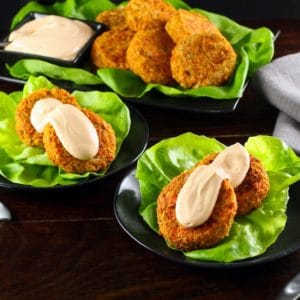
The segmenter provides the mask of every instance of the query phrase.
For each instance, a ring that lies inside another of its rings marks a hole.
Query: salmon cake
[[[261,162],[256,158],[250,155],[250,167],[246,176],[243,182],[239,186],[235,188],[235,192],[237,197],[238,204],[238,208],[237,215],[244,215],[249,213],[255,209],[260,207],[265,197],[268,195],[270,187],[269,178]]]
[[[192,35],[180,41],[175,47],[172,53],[171,60],[172,77],[184,88],[196,88],[204,86],[217,86],[225,84],[229,79],[235,68],[237,60],[237,56],[233,48],[226,38],[220,34],[213,33],[209,34],[200,34]]]
[[[208,34],[212,33],[221,34],[218,29],[208,18],[201,14],[197,12],[188,11],[183,9],[179,9],[168,21],[165,28],[168,33],[174,41],[176,43],[180,42],[183,39],[189,36],[197,34]]]
[[[127,61],[130,69],[137,75],[142,78],[145,83],[156,83],[168,85],[172,85],[175,83],[172,77],[170,65],[170,60],[171,54],[174,44],[172,40],[164,30],[148,30],[144,31],[140,31],[135,34],[127,50]]]
[[[190,170],[184,172],[173,178],[169,184],[164,187],[158,197],[157,204],[157,217],[160,233],[171,247],[181,250],[187,251],[204,248],[208,248],[218,243],[228,235],[232,224],[236,216],[242,215],[246,214],[259,207],[269,191],[269,179],[267,174],[259,160],[250,155],[250,165],[244,180],[235,189],[227,178],[223,180],[215,205],[212,212],[207,221],[200,225],[193,227],[186,227],[180,224],[176,217],[176,204],[178,196],[185,183],[188,179],[193,170],[202,165],[210,165],[218,155],[218,153],[211,153],[205,157]]]
[[[236,187],[235,190],[238,206],[237,215],[244,215],[249,213],[260,206],[268,194],[270,187],[269,178],[262,164],[258,159],[251,155],[250,156],[250,166],[245,178],[244,179],[241,184]],[[199,161],[198,165],[206,164],[205,165],[211,164],[218,154],[214,153],[207,156],[200,162]]]
[[[44,148],[43,141],[43,133],[36,131],[31,122],[30,118],[32,110],[36,102],[42,99],[49,98],[54,98],[60,101],[65,104],[70,104],[79,107],[79,105],[75,97],[65,90],[57,88],[51,89],[41,89],[34,92],[29,95],[21,100],[16,109],[16,113],[15,118],[16,126],[15,124],[16,131],[21,141],[25,144],[29,146]]]
[[[96,16],[96,21],[104,24],[110,29],[121,26],[126,26],[125,8],[116,8],[118,9],[107,10],[100,13]]]
[[[126,56],[128,46],[134,35],[134,31],[133,31],[127,27],[124,26],[120,27],[115,27],[110,30],[105,32],[96,38],[93,43],[91,49],[91,60],[94,66],[98,68],[102,68],[109,67],[107,68],[129,69]]]
[[[49,159],[57,166],[67,173],[76,173],[81,174],[87,172],[97,172],[108,167],[109,165],[114,159],[116,155],[116,138],[115,133],[111,125],[94,112],[84,108],[80,110],[85,114],[95,127],[99,140],[99,149],[96,155],[92,159],[83,160],[76,158],[66,151],[51,124],[46,125],[43,136],[43,143]]]
[[[200,225],[195,227],[186,227],[180,224],[177,219],[175,210],[178,194],[194,168],[185,172],[184,172],[172,179],[170,183],[164,187],[159,196],[157,202],[157,217],[160,233],[164,238],[169,246],[176,249],[186,251],[212,247],[225,238],[229,234],[237,209],[237,202],[233,187],[228,180],[224,180],[221,185],[217,200],[211,215],[207,221]]]
[[[170,17],[176,13],[176,9],[172,6],[166,2],[162,0],[130,0],[126,9],[126,23],[132,30],[137,31],[153,29],[162,29],[170,18]]]

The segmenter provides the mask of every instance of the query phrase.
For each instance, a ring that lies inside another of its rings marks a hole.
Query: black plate
[[[132,99],[128,98],[124,100],[133,104],[149,106],[159,108],[170,109],[185,112],[202,113],[209,114],[224,113],[228,113],[233,112],[236,108],[240,99],[241,98],[227,99],[215,99],[207,97],[200,97],[196,98],[190,97],[170,97],[163,94],[157,91],[152,91],[145,94],[141,99]],[[245,84],[244,89],[245,90],[247,84]]]
[[[132,98],[124,98],[120,96],[125,102],[137,105],[176,110],[184,112],[188,112],[209,114],[228,113],[233,112],[236,108],[240,99],[240,98],[221,100],[223,99],[218,100],[206,97],[199,98],[183,97],[170,97],[156,91],[150,91],[140,99]],[[87,91],[90,90],[109,90],[106,86],[102,85],[95,86],[79,85],[73,84],[72,82],[52,79],[50,79],[54,84],[68,90],[83,90]],[[5,62],[2,61],[0,56],[0,80],[17,84],[23,85],[27,82],[21,79],[15,78],[10,75],[5,66]],[[246,88],[245,84],[244,90]]]
[[[228,263],[224,263],[203,261],[193,260],[184,256],[181,252],[170,249],[166,244],[163,238],[153,231],[150,228],[142,219],[138,212],[141,199],[138,181],[135,177],[135,170],[131,170],[124,178],[117,189],[114,200],[114,213],[119,223],[126,233],[138,243],[147,249],[165,258],[174,262],[196,267],[219,268],[233,268],[251,266],[272,261],[285,256],[299,249],[300,247],[300,228],[299,224],[300,206],[300,183],[294,184],[290,189],[290,198],[287,211],[288,218],[286,227],[277,240],[264,254],[253,258],[241,261]]]
[[[124,169],[136,162],[136,161],[144,151],[147,146],[149,135],[149,129],[147,124],[145,120],[138,111],[131,107],[129,107],[130,111],[131,121],[131,127],[128,135],[122,144],[119,152],[117,156],[105,174],[101,177],[91,177],[83,180],[77,183],[68,185],[59,185],[51,187],[37,187],[26,185],[18,184],[11,182],[4,178],[5,177],[0,176],[0,187],[9,189],[13,190],[36,191],[40,191],[59,190],[72,188],[77,187],[81,187],[95,182],[99,182]]]
[[[11,64],[21,59],[29,59],[27,58],[45,60],[55,64],[71,67],[77,66],[87,57],[86,55],[94,39],[104,31],[106,30],[106,26],[104,24],[96,22],[77,19],[75,18],[67,18],[73,20],[78,20],[90,26],[95,32],[78,53],[76,57],[72,60],[66,60],[50,57],[28,53],[19,52],[13,51],[7,51],[3,49],[0,49],[0,58],[7,63]],[[34,12],[30,12],[32,13],[27,14],[25,18],[17,25],[15,29],[17,29],[26,23],[33,20],[45,17],[50,15],[48,14]],[[8,42],[8,36],[4,38],[3,42]]]

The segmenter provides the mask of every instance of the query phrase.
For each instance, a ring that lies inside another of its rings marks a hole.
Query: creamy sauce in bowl
[[[88,41],[94,35],[94,30],[88,25],[78,20],[74,20],[59,16],[51,15],[35,19],[28,22],[19,28],[11,32],[8,38],[9,44],[3,48],[7,51],[13,51],[40,55],[65,60],[73,60]]]

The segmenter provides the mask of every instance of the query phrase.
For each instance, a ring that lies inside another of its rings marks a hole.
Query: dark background
[[[233,0],[199,0],[201,1],[186,0],[185,2],[194,7],[198,7],[207,10],[225,15],[236,20],[257,19],[285,19],[289,18],[296,19],[300,19],[300,0]],[[18,9],[28,2],[24,0],[1,0],[0,19],[0,32],[9,28],[10,21]],[[51,2],[51,0],[42,0],[39,2]],[[122,1],[115,1],[116,3]]]

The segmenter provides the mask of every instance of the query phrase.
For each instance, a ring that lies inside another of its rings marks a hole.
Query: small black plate
[[[290,199],[288,205],[287,213],[288,217],[286,227],[277,240],[264,254],[250,259],[228,263],[224,263],[194,260],[186,257],[179,251],[173,250],[167,246],[163,238],[153,231],[150,228],[143,220],[138,211],[140,205],[141,199],[139,184],[135,176],[136,170],[131,170],[124,178],[121,182],[116,191],[114,201],[114,212],[118,222],[125,232],[138,243],[147,249],[171,261],[190,266],[212,268],[236,268],[256,265],[272,261],[283,257],[299,249],[300,247],[300,228],[299,224],[300,206],[300,183],[294,184],[289,191]]]
[[[28,185],[17,184],[12,182],[1,176],[0,177],[0,188],[4,188],[12,190],[27,191],[48,191],[68,189],[76,187],[81,187],[96,182],[100,182],[135,163],[136,161],[144,151],[147,147],[149,135],[149,129],[147,124],[145,120],[138,111],[131,107],[129,107],[130,111],[131,121],[131,127],[127,137],[123,142],[117,156],[105,174],[101,177],[91,177],[83,180],[74,184],[66,185],[59,185],[51,187],[36,187]]]
[[[11,51],[7,51],[3,49],[0,49],[0,58],[7,63],[12,64],[16,62],[21,59],[39,59],[43,60],[59,65],[71,67],[77,66],[87,57],[86,55],[94,39],[104,31],[106,30],[106,26],[104,24],[92,21],[88,21],[74,18],[68,18],[68,19],[80,21],[90,26],[95,32],[78,53],[76,57],[72,60],[66,60],[50,57],[28,53],[19,52]],[[34,12],[30,12],[32,13],[27,14],[25,18],[17,25],[15,29],[19,28],[26,23],[33,20],[45,17],[50,15],[48,14]],[[8,36],[2,41],[4,42],[8,42]]]

